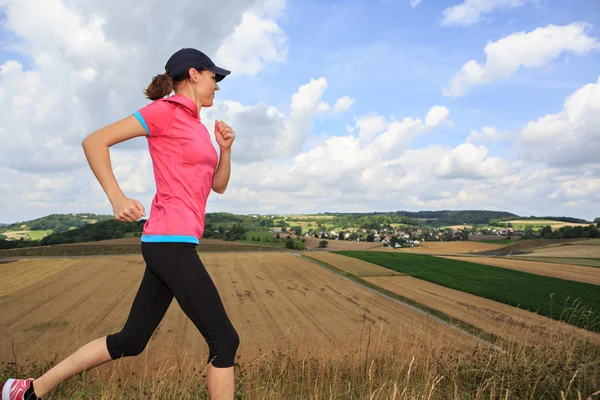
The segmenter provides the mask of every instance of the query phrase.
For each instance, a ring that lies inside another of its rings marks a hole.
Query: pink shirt
[[[152,161],[156,187],[156,193],[152,202],[149,218],[144,227],[142,241],[151,242],[178,242],[199,243],[204,231],[206,203],[212,187],[213,175],[218,163],[218,157],[207,129],[201,122],[197,106],[191,98],[181,95],[175,95],[152,102],[134,113],[148,133],[147,140]]]

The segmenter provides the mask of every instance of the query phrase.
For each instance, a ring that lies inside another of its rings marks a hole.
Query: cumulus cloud
[[[124,117],[147,103],[142,92],[155,74],[164,72],[164,64],[172,52],[182,47],[196,46],[211,55],[227,53],[237,46],[247,46],[236,68],[255,74],[269,63],[280,62],[285,56],[284,35],[271,16],[279,14],[286,3],[280,0],[228,0],[220,4],[213,0],[202,4],[212,12],[207,14],[197,7],[197,2],[186,0],[173,3],[140,4],[132,2],[102,1],[75,2],[55,1],[41,2],[32,8],[29,3],[15,0],[4,0],[1,5],[4,15],[3,28],[16,38],[6,46],[26,62],[9,60],[0,66],[0,140],[3,144],[0,150],[0,164],[15,170],[33,172],[54,172],[67,171],[87,166],[80,146],[81,140],[96,129]],[[116,150],[132,150],[146,148],[142,138],[115,146]],[[244,35],[249,28],[254,35]],[[132,12],[123,13],[124,6]]]
[[[522,6],[526,4],[529,0],[464,0],[464,2],[455,6],[449,7],[444,10],[444,18],[441,25],[446,26],[455,25],[468,26],[474,24],[480,21],[482,16],[490,13],[496,10],[506,8],[514,8]]]
[[[497,127],[489,126],[485,126],[479,132],[474,130],[470,132],[470,133],[466,140],[467,143],[476,144],[474,145],[482,144],[498,142],[503,141],[508,141],[512,138],[508,132],[503,132],[499,131]]]
[[[336,102],[333,108],[333,112],[340,113],[347,112],[355,102],[355,99],[348,96],[344,96],[344,97],[339,98]]]
[[[496,177],[501,176],[507,173],[509,166],[502,158],[496,157],[488,157],[489,150],[484,146],[476,146],[470,143],[464,143],[453,149],[450,154],[442,158],[435,172],[439,177],[448,178],[454,178],[475,179]]]
[[[575,165],[598,164],[600,149],[600,76],[597,81],[586,85],[567,97],[560,112],[555,114],[549,114],[527,124],[521,131],[516,144],[520,148],[522,157],[527,160],[544,163],[549,166],[559,166],[566,167]]]
[[[279,63],[285,61],[288,52],[287,41],[283,31],[274,20],[267,18],[262,18],[248,11],[242,17],[241,22],[219,48],[216,55],[216,63],[227,66],[234,74],[245,74],[254,76],[264,69],[265,64],[272,63]]]
[[[505,80],[522,68],[538,68],[546,65],[558,58],[561,54],[570,53],[577,55],[584,55],[600,47],[597,39],[587,35],[586,30],[590,27],[586,24],[577,22],[562,26],[552,25],[537,28],[530,32],[520,32],[514,33],[495,42],[488,43],[485,47],[486,61],[483,65],[474,60],[466,62],[461,70],[451,81],[449,87],[443,88],[443,95],[457,97],[465,94],[471,86],[484,85],[494,81]]]

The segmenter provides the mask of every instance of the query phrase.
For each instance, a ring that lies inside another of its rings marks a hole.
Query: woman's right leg
[[[61,383],[78,374],[117,358],[138,355],[143,351],[156,328],[162,319],[173,299],[173,295],[164,283],[147,266],[139,288],[133,303],[127,321],[121,332],[91,341],[48,371],[42,376],[33,382],[34,390],[37,397],[44,397]]]

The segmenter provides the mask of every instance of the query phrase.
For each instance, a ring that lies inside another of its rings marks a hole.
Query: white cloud
[[[480,132],[474,130],[469,133],[471,134],[467,137],[466,142],[477,145],[478,144],[485,144],[491,142],[507,141],[511,139],[509,133],[499,131],[497,127],[489,126],[484,126]]]
[[[231,70],[233,74],[244,74],[255,76],[269,63],[279,63],[285,61],[288,51],[287,40],[282,30],[274,20],[267,18],[262,18],[250,12],[246,12],[242,17],[241,23],[236,27],[234,32],[226,39],[216,53],[215,63]]]
[[[267,63],[279,61],[281,32],[269,16],[281,13],[286,1],[278,0],[230,0],[224,5],[211,0],[202,5],[212,12],[206,13],[198,9],[197,2],[186,0],[173,3],[137,4],[131,7],[130,13],[122,13],[123,5],[116,1],[67,2],[58,0],[38,3],[34,8],[21,1],[7,0],[2,2],[3,28],[11,34],[7,49],[23,55],[26,64],[10,59],[0,66],[0,142],[0,165],[16,170],[32,172],[43,171],[47,173],[85,168],[86,161],[80,146],[81,140],[96,129],[123,117],[147,103],[142,92],[155,74],[163,72],[166,60],[176,50],[190,45],[189,38],[193,38],[193,45],[213,56],[222,43],[226,49],[230,39],[235,43],[236,32],[251,27],[258,28],[245,44],[259,57],[260,67],[255,59],[246,57],[247,71],[256,71]],[[115,146],[117,150],[145,149],[145,140],[140,138]],[[259,17],[255,26],[245,15],[246,10]],[[164,15],[177,16],[165,20]]]
[[[355,99],[348,96],[344,96],[344,97],[339,98],[336,102],[333,108],[333,112],[340,113],[347,112],[355,102]]]
[[[435,172],[439,177],[457,179],[455,178],[473,179],[499,177],[506,174],[509,169],[509,165],[502,158],[496,157],[488,157],[489,150],[484,146],[475,146],[470,143],[464,143],[453,149],[450,154],[442,158]]]
[[[410,5],[413,9],[415,8],[420,4],[422,0],[410,0]]]
[[[371,113],[364,116],[356,120],[356,128],[358,128],[358,136],[365,141],[370,141],[378,134],[385,130],[389,124],[386,118],[377,114]]]
[[[426,116],[425,122],[428,127],[435,127],[443,121],[447,121],[447,117],[449,116],[450,111],[446,107],[440,106],[434,106],[429,111]]]
[[[498,9],[507,8],[513,8],[522,6],[526,4],[528,0],[464,0],[463,3],[444,9],[444,18],[442,22],[442,26],[457,25],[468,26],[473,24],[479,22],[482,16],[490,13]]]
[[[538,28],[530,32],[520,32],[514,33],[495,42],[489,43],[485,46],[486,60],[484,66],[473,60],[466,62],[461,70],[452,80],[449,86],[442,89],[445,96],[460,96],[465,94],[469,88],[475,85],[484,85],[494,81],[506,80],[521,68],[538,68],[550,63],[564,53],[572,53],[578,55],[583,55],[600,47],[598,40],[587,35],[586,30],[589,26],[583,23],[573,23],[563,26],[550,25]]]
[[[565,167],[590,164],[599,165],[600,143],[600,76],[597,81],[586,85],[579,89],[568,97],[563,104],[563,110],[556,114],[549,114],[534,121],[529,122],[521,131],[517,144],[523,158],[529,161],[542,162],[549,166],[561,166]]]

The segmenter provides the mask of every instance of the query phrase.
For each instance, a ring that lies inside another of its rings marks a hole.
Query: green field
[[[438,258],[433,256],[413,254],[359,251],[336,251],[336,253],[356,258],[386,267],[430,282],[528,310],[590,330],[600,332],[600,286],[527,273],[520,271],[478,264],[465,261]]]
[[[302,227],[302,233],[306,233],[309,229],[318,230],[319,222],[322,224],[324,231],[328,232],[334,230],[335,226],[333,223],[327,222],[323,219],[317,222],[315,221],[294,221],[288,219],[284,221],[286,225],[291,227],[298,226]],[[274,220],[275,225],[279,225],[280,220]]]
[[[236,240],[236,243],[252,244],[271,247],[281,248],[285,248],[285,241],[288,235],[287,233],[282,233],[279,240],[276,239],[276,234],[271,232],[264,232],[250,231],[245,234],[247,239],[245,240]],[[253,236],[256,239],[260,238],[260,241],[252,240]],[[300,242],[300,239],[296,239],[295,242]]]

